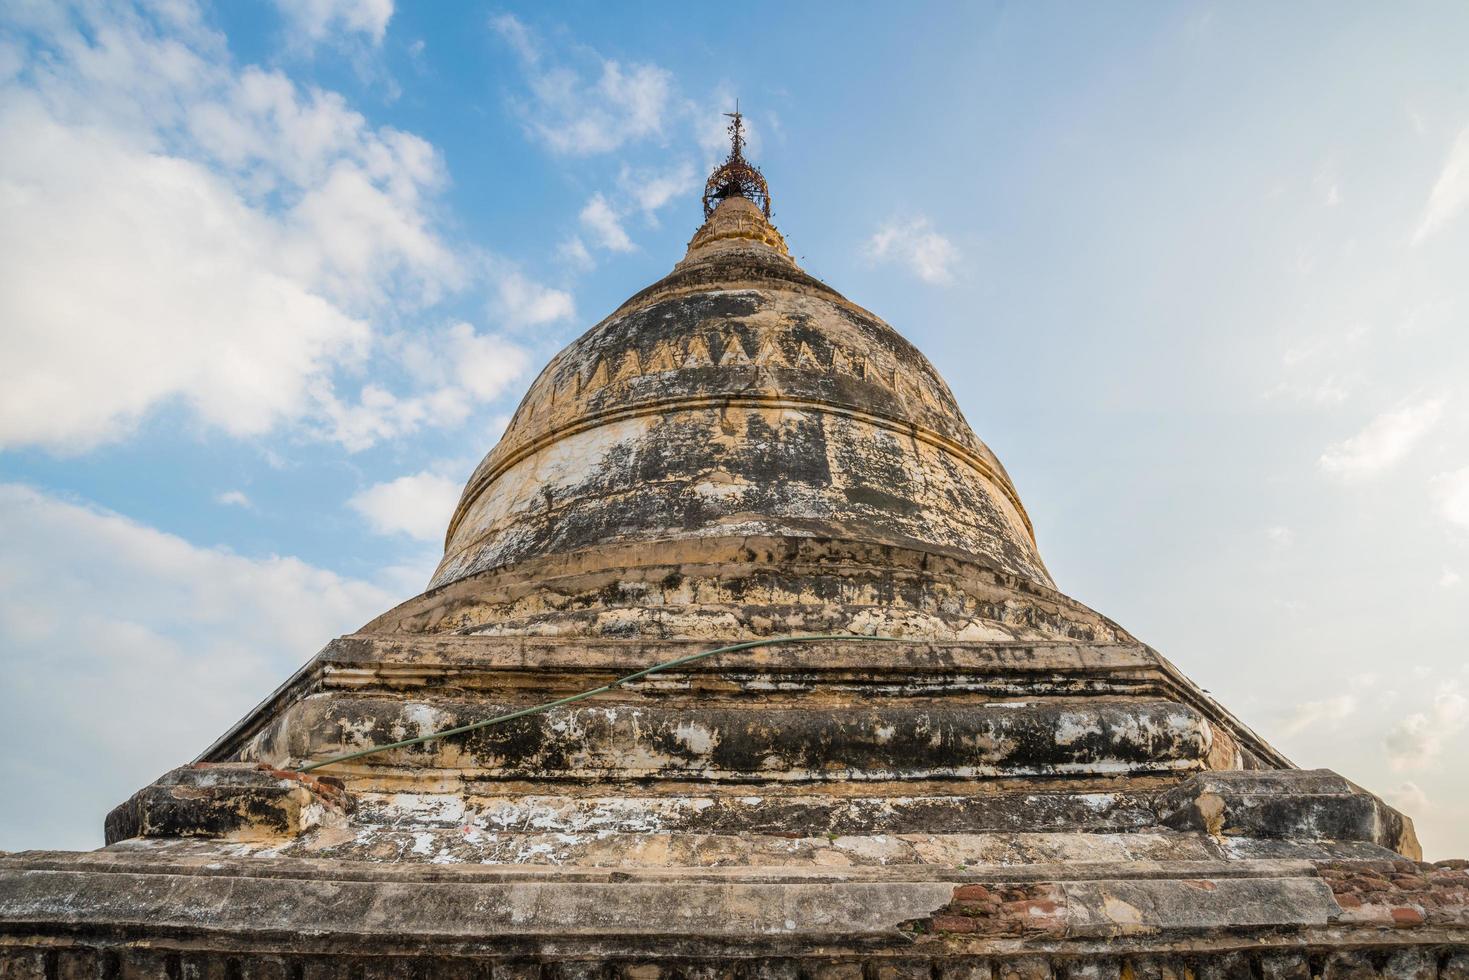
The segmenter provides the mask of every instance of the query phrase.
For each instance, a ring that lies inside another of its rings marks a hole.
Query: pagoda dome
[[[500,440],[474,471],[448,526],[444,555],[426,593],[371,623],[372,630],[675,637],[745,636],[818,629],[954,638],[1107,638],[1111,625],[1058,593],[1039,555],[1029,519],[1005,467],[973,432],[934,366],[890,325],[799,268],[767,214],[769,197],[757,168],[740,163],[725,180],[717,170],[705,196],[706,219],[669,275],[637,293],[555,356],[533,382]]]

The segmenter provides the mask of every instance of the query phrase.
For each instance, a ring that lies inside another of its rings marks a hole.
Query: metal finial
[[[742,152],[745,142],[743,132],[742,115],[739,108],[739,100],[737,99],[735,112],[723,114],[733,120],[726,129],[730,135],[732,147],[730,159],[742,158]]]
[[[755,203],[768,220],[772,211],[768,186],[759,169],[743,157],[745,142],[742,114],[737,99],[735,112],[722,114],[732,120],[727,128],[731,141],[731,154],[708,178],[703,199],[705,218],[709,218],[720,201],[737,195]]]

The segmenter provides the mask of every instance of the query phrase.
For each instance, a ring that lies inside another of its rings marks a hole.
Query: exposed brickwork
[[[1049,883],[1033,884],[962,885],[956,888],[951,904],[928,920],[911,926],[914,930],[981,936],[1064,935],[1066,926],[1065,895],[1059,886]]]
[[[1341,921],[1409,929],[1422,926],[1469,926],[1469,870],[1462,859],[1435,863],[1402,861],[1342,862],[1320,866],[1320,873],[1330,886],[1337,902],[1343,910]]]

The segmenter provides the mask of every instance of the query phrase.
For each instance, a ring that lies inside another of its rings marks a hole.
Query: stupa
[[[972,432],[936,369],[890,326],[800,269],[772,222],[767,181],[746,158],[737,114],[731,153],[706,184],[704,219],[681,262],[551,359],[464,490],[429,589],[325,648],[194,761],[162,776],[106,817],[107,847],[88,853],[27,851],[0,857],[0,978],[472,978],[976,980],[1469,980],[1469,875],[1462,862],[1422,863],[1410,820],[1332,771],[1299,769],[1124,628],[1058,591],[1040,557],[1024,506],[1002,464]],[[673,665],[583,699],[442,738],[442,733],[608,685],[614,678],[734,643],[780,640]]]

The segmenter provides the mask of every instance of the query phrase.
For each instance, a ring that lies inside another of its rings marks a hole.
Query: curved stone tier
[[[816,537],[762,535],[753,527],[748,535],[712,535],[663,541],[653,548],[641,543],[608,544],[528,560],[467,576],[406,602],[366,625],[362,632],[454,632],[477,635],[618,636],[728,640],[787,634],[844,632],[942,640],[1079,640],[1109,642],[1127,637],[1114,623],[1049,587],[977,564],[961,552],[910,542],[908,547]]]

